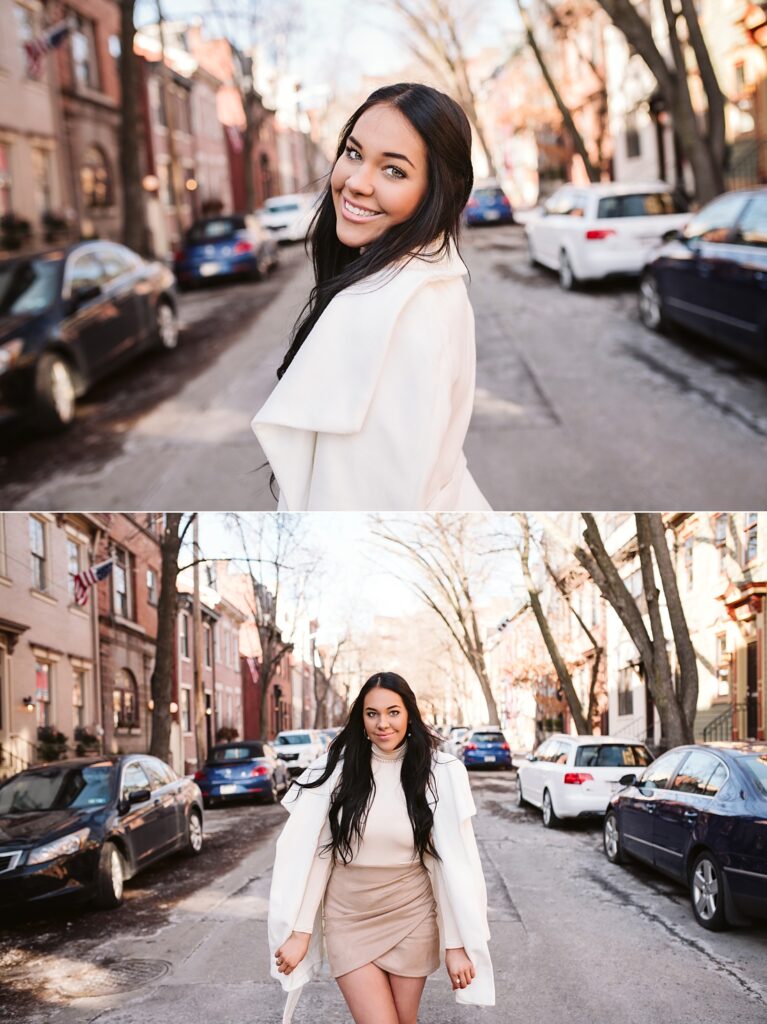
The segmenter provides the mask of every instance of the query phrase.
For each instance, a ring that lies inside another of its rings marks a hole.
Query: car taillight
[[[250,242],[244,241],[238,241],[234,246],[233,250],[235,254],[242,254],[254,251],[253,250],[253,246]]]
[[[586,232],[586,240],[603,240],[617,234],[616,230],[608,229],[591,229]]]
[[[206,772],[203,770],[199,770],[194,773],[193,780],[196,782],[202,779],[206,778]]]
[[[256,766],[251,770],[250,775],[253,777],[265,776],[269,774],[269,768],[262,766]]]
[[[177,249],[174,253],[173,258],[175,262],[181,262],[184,258],[185,253],[183,249]]]
[[[475,198],[470,198],[467,203],[467,207],[471,208],[475,208],[479,205],[479,201]]]
[[[501,197],[501,204],[505,207],[506,207],[510,206],[510,202],[508,198],[505,195]]]
[[[473,743],[468,743],[464,745],[463,749],[466,750],[475,750],[477,749],[477,745]]]
[[[500,745],[500,749],[505,751],[509,751],[509,747],[508,743],[503,743]]]
[[[564,784],[572,784],[579,785],[589,781],[593,781],[593,776],[588,773],[566,773],[564,777]]]

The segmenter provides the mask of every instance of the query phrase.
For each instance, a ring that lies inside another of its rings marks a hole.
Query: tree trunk
[[[207,755],[207,721],[205,692],[203,674],[202,641],[202,625],[199,568],[199,520],[196,516],[194,522],[193,567],[193,606],[192,623],[193,641],[192,646],[193,656],[194,725],[197,768],[201,770]]]
[[[180,544],[180,525],[182,513],[167,513],[161,545],[161,570],[155,662],[150,685],[153,706],[151,720],[150,754],[166,762],[170,760],[170,740],[171,724],[170,707],[175,656],[177,604],[177,589],[176,585]]]
[[[122,185],[122,215],[121,238],[126,246],[144,255],[152,255],[144,204],[144,194],[141,177],[140,146],[142,135],[142,120],[139,113],[138,102],[139,85],[138,60],[133,49],[134,31],[134,0],[121,0],[120,7],[121,28],[120,33],[121,54],[119,63],[121,96],[121,114],[119,134],[119,146],[120,174]]]

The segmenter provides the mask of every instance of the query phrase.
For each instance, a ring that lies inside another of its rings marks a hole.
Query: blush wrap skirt
[[[428,871],[418,861],[408,866],[373,866],[336,864],[332,869],[325,894],[324,909],[324,935],[331,974],[336,978],[371,963],[390,973],[407,977],[425,977],[437,969],[440,962],[439,936],[434,895]]]

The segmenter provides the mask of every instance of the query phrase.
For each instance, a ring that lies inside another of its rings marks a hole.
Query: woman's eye
[[[393,166],[386,167],[387,172],[392,172],[389,176],[401,179],[406,177],[405,173],[398,168]]]
[[[346,152],[347,156],[351,159],[361,158],[359,151],[350,146],[346,146]]]

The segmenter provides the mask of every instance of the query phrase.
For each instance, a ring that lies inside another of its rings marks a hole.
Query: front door
[[[151,783],[140,762],[136,760],[128,763],[124,770],[120,793],[121,799],[127,800],[130,794],[139,790],[147,790],[148,798],[140,802],[130,805],[120,819],[135,863],[140,866],[153,859],[157,852],[166,845],[164,840],[166,825],[163,808],[151,795]]]
[[[746,739],[757,739],[758,718],[757,645],[756,641],[747,645],[746,706]]]

